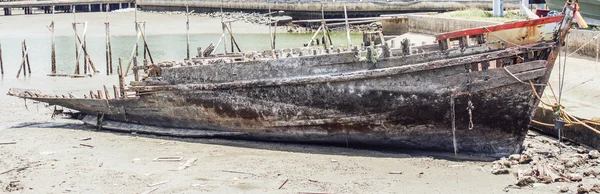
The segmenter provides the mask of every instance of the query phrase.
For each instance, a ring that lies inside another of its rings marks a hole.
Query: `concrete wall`
[[[321,18],[321,5],[323,7],[326,17],[343,17],[343,7],[347,6],[349,17],[379,16],[381,14],[403,13],[414,12],[439,11],[459,10],[473,7],[485,9],[491,9],[492,0],[463,0],[441,1],[428,0],[412,1],[376,2],[314,2],[282,1],[276,2],[264,0],[254,0],[250,1],[234,0],[235,1],[228,0],[223,3],[219,0],[205,0],[201,1],[185,0],[137,0],[138,6],[144,10],[161,11],[184,10],[187,4],[193,10],[216,11],[222,8],[226,11],[266,12],[270,8],[273,10],[282,10],[296,19],[317,18]],[[518,8],[518,0],[504,0],[505,8]]]
[[[464,29],[500,24],[500,22],[481,21],[449,18],[443,18],[432,16],[420,16],[414,15],[412,16],[408,16],[409,20],[409,31],[415,33],[429,34],[434,35],[436,34]],[[600,36],[600,31],[595,31],[572,29],[568,40],[570,53],[587,43],[596,36]],[[596,49],[598,45],[595,40],[585,46],[580,50],[577,53],[584,56],[592,57],[596,57],[596,53],[600,53]]]

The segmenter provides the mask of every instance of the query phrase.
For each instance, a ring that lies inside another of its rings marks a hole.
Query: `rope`
[[[573,52],[566,56],[569,57],[574,54],[578,52],[578,51],[582,49],[587,45],[591,43],[592,41],[597,40],[600,36],[600,34],[597,35],[591,39],[591,40],[584,44]]]
[[[515,79],[521,83],[526,84],[530,84],[528,83],[523,81],[517,77],[506,68],[501,68],[503,69],[510,75]],[[530,83],[536,86],[547,86],[544,84],[535,84],[531,83],[531,80]]]
[[[560,105],[561,108],[559,109],[559,104],[555,103],[553,105],[547,102],[544,102],[538,94],[532,82],[530,80],[530,84],[534,94],[539,101],[544,105],[551,107],[553,111],[558,112],[558,113],[557,117],[561,119],[566,122],[565,126],[582,125],[587,128],[598,134],[600,134],[600,130],[595,129],[595,128],[588,125],[589,124],[596,125],[600,126],[600,122],[592,120],[586,120],[582,121],[573,116],[569,113],[564,110],[565,107],[562,105]],[[532,122],[543,126],[554,127],[554,124],[545,123],[540,121],[532,120]]]

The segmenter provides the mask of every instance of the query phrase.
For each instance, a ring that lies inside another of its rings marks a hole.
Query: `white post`
[[[347,40],[347,44],[348,48],[351,48],[351,45],[350,30],[348,21],[347,8],[344,4],[344,12],[345,20],[346,30]]]
[[[504,9],[503,4],[503,0],[493,0],[493,16],[498,17],[503,17],[503,11]]]

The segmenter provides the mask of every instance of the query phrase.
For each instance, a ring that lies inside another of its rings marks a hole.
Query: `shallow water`
[[[109,18],[111,22],[111,37],[114,75],[106,77],[105,40],[104,22],[106,18],[105,13],[84,13],[76,15],[76,21],[88,21],[87,36],[87,47],[89,54],[99,73],[95,74],[93,78],[79,79],[52,77],[45,76],[51,72],[51,34],[45,27],[52,21],[56,21],[56,28],[55,32],[57,73],[70,74],[74,73],[75,63],[75,36],[70,24],[73,20],[73,14],[40,15],[24,15],[0,17],[0,44],[2,44],[2,54],[5,74],[0,82],[0,91],[5,92],[11,87],[39,89],[45,92],[65,94],[69,91],[86,92],[93,88],[100,89],[103,84],[109,86],[117,82],[116,71],[119,58],[123,58],[124,63],[130,58],[136,41],[136,34],[133,24],[134,13],[110,13]],[[186,57],[185,16],[142,12],[138,12],[138,21],[146,21],[147,42],[153,58],[155,62],[164,61],[180,61]],[[206,47],[211,43],[216,44],[221,36],[220,19],[195,16],[190,16],[190,56],[195,56],[197,52],[196,47]],[[270,40],[267,26],[254,25],[240,22],[233,22],[233,29],[235,37],[242,51],[259,51],[269,49]],[[308,41],[312,35],[308,33],[285,33],[285,27],[280,27],[276,37],[277,49],[300,47]],[[24,79],[21,73],[19,80],[15,78],[21,62],[21,43],[24,39],[27,43],[32,74]],[[333,33],[332,40],[335,46],[346,44],[346,37],[344,32]],[[352,34],[353,42],[359,42],[361,38],[359,34]],[[140,47],[139,51],[140,63],[143,57],[142,42],[140,38]],[[80,66],[83,73],[83,54],[80,54]],[[218,54],[223,52],[222,44],[217,50]],[[78,28],[81,36],[84,27],[80,26]],[[227,48],[231,50],[229,38]]]

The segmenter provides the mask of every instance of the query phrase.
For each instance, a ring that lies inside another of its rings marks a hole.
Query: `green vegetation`
[[[525,19],[527,19],[521,16],[518,10],[510,10],[504,12],[504,17],[494,17],[491,11],[486,11],[481,9],[475,8],[467,8],[469,9],[462,10],[443,13],[437,16],[445,17],[458,18],[464,19],[479,20],[488,21],[505,22]]]

